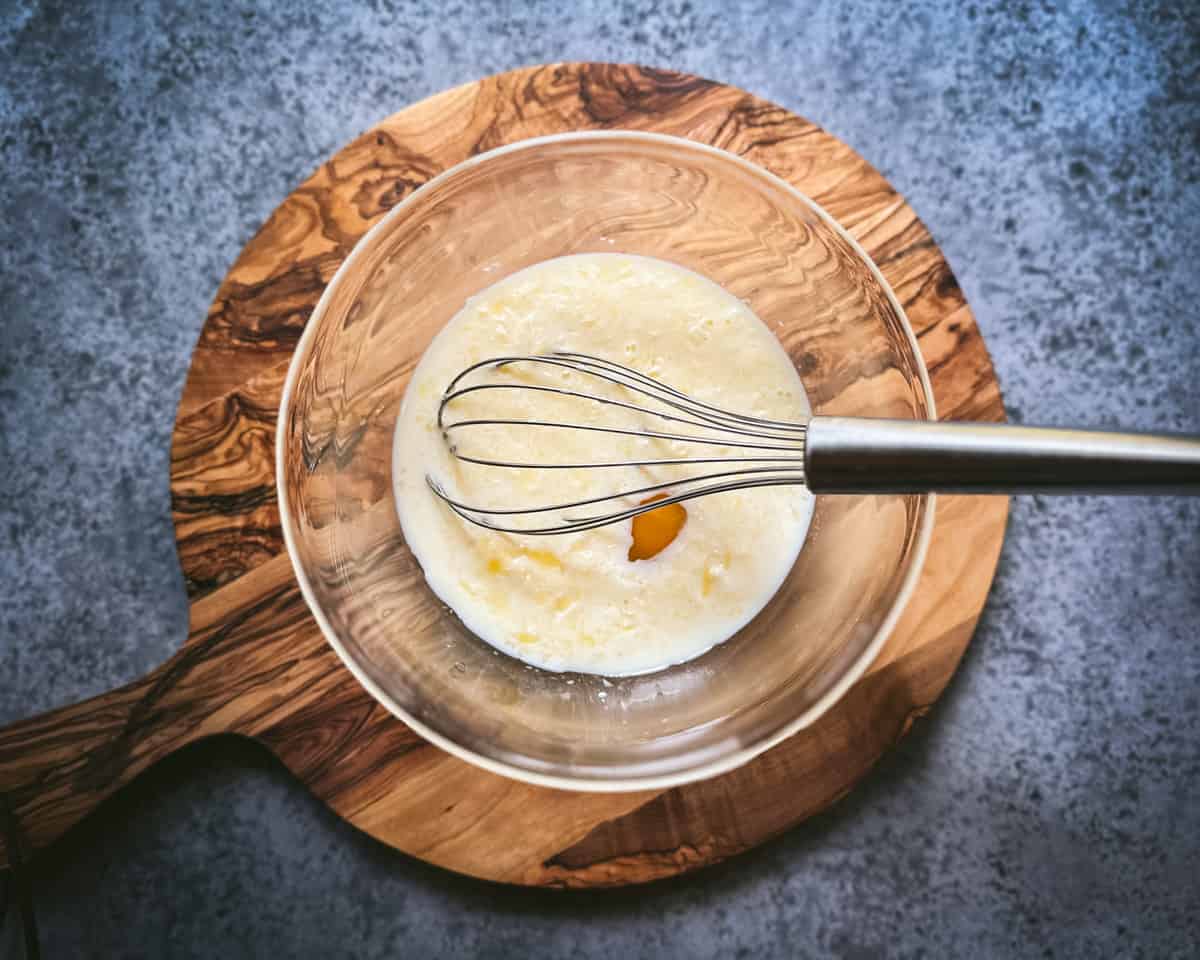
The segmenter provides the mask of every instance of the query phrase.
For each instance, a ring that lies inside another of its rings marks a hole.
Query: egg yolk
[[[628,554],[629,561],[649,559],[655,556],[672,543],[686,522],[687,512],[681,504],[674,503],[638,515],[632,518],[632,542]],[[640,506],[667,498],[667,493],[659,493],[641,502]]]

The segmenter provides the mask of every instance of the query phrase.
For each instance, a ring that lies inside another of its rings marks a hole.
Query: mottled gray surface
[[[981,4],[869,2],[812,7],[691,2],[473,5],[382,1],[355,8],[276,2],[257,9],[206,4],[4,4],[0,22],[0,198],[0,459],[6,466],[0,517],[0,722],[112,688],[146,671],[180,644],[187,618],[168,516],[167,443],[190,350],[219,277],[269,210],[325,156],[373,121],[434,91],[507,67],[557,59],[624,59],[689,70],[751,89],[826,126],[871,159],[911,201],[950,258],[992,349],[1013,418],[1200,431],[1200,29],[1193,4]],[[995,590],[964,666],[942,704],[861,788],[829,814],[734,862],[689,879],[616,895],[558,895],[499,888],[443,874],[379,846],[332,817],[265,754],[238,742],[212,741],[172,759],[109,804],[41,861],[33,882],[47,956],[482,955],[664,956],[921,955],[1188,956],[1200,931],[1200,636],[1200,501],[1031,498],[1016,503]]]

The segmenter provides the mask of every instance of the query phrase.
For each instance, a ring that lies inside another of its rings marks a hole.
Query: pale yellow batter
[[[394,481],[401,526],[431,588],[478,636],[507,653],[542,668],[617,676],[647,672],[693,658],[732,635],[760,611],[790,571],[803,542],[812,511],[812,497],[800,485],[729,492],[688,501],[683,525],[668,545],[649,559],[630,560],[631,522],[560,536],[510,535],[482,529],[454,515],[425,485],[428,472],[458,500],[489,507],[531,506],[572,501],[679,477],[679,467],[645,467],[596,470],[504,469],[462,463],[450,455],[436,423],[438,402],[450,381],[466,366],[489,357],[569,350],[617,360],[710,404],[758,417],[803,422],[810,412],[798,375],[776,339],[745,304],[697,273],[651,258],[618,254],[587,254],[548,260],[507,277],[470,300],[435,339],[415,370],[403,402],[396,432]],[[454,434],[460,451],[495,459],[537,463],[730,455],[731,449],[543,428],[473,428]],[[666,424],[592,403],[523,390],[487,390],[454,402],[447,412],[447,421],[478,418],[537,419],[668,429]],[[573,372],[522,364],[483,376],[622,396],[624,392]],[[512,522],[542,526],[561,517],[542,514]]]

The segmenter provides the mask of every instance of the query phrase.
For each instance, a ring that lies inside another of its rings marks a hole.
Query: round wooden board
[[[563,131],[611,128],[651,130],[689,137],[742,155],[786,179],[824,206],[873,256],[908,312],[933,382],[939,413],[945,419],[1003,420],[1000,393],[985,346],[955,279],[928,232],[880,174],[842,142],[795,115],[740,90],[687,75],[627,66],[573,63],[521,69],[447,91],[393,115],[340,151],[285,200],[240,255],[217,293],[193,357],[172,440],[171,485],[179,554],[192,605],[190,635],[179,653],[152,674],[122,689],[0,730],[0,783],[33,849],[51,841],[113,791],[165,754],[199,737],[231,731],[261,740],[334,811],[381,841],[434,864],[477,877],[530,885],[603,886],[649,881],[714,863],[761,842],[828,806],[844,794],[941,694],[972,635],[998,560],[1007,513],[1007,498],[939,497],[933,541],[919,586],[886,648],[865,677],[818,723],[736,771],[705,782],[663,791],[621,795],[569,793],[529,786],[479,770],[426,744],[366,695],[328,646],[302,601],[283,545],[275,496],[273,445],[279,396],[291,351],[326,284],[359,237],[391,207],[436,174],[471,155],[520,139]]]

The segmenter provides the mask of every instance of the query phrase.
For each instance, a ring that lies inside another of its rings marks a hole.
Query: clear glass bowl
[[[917,579],[932,523],[933,499],[921,496],[819,496],[805,546],[778,594],[748,626],[698,659],[653,674],[617,679],[543,672],[498,652],[472,634],[431,592],[400,531],[391,483],[393,430],[408,377],[431,339],[471,295],[521,267],[564,254],[613,250],[662,258],[700,272],[748,302],[792,357],[816,414],[933,418],[933,395],[911,330],[895,297],[863,250],[815,204],[773,175],[729,153],[673,137],[617,131],[528,140],[476,157],[440,175],[396,207],[361,240],[324,293],[295,352],[283,394],[277,441],[277,478],[284,534],[301,588],[328,641],[369,693],[428,740],[472,763],[511,777],[561,788],[614,791],[662,787],[708,777],[743,763],[821,716],[879,653]]]

